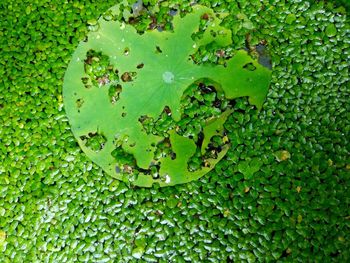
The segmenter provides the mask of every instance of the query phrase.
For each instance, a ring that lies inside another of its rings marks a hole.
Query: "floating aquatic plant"
[[[236,97],[248,96],[251,104],[261,108],[267,92],[271,71],[252,59],[246,51],[240,49],[222,65],[199,63],[194,60],[194,55],[201,47],[211,45],[226,47],[232,44],[232,34],[230,30],[219,25],[221,21],[211,9],[198,5],[193,7],[193,12],[183,17],[179,15],[174,16],[172,31],[147,31],[141,35],[134,27],[114,19],[119,13],[118,5],[109,10],[111,16],[107,19],[103,17],[95,24],[85,40],[81,42],[74,53],[65,75],[64,84],[64,104],[75,136],[84,152],[110,175],[121,180],[132,181],[135,185],[149,187],[156,182],[163,186],[188,182],[199,178],[214,168],[226,153],[230,146],[230,141],[225,134],[224,123],[232,111],[232,106]]]

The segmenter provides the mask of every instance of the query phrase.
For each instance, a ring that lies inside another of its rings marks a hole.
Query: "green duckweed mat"
[[[82,150],[73,134],[63,103],[63,84],[64,76],[73,53],[89,31],[96,31],[96,20],[117,1],[17,1],[3,0],[0,6],[0,262],[295,262],[350,262],[350,142],[349,70],[350,66],[350,26],[346,8],[328,1],[279,1],[275,0],[229,1],[197,1],[221,15],[222,26],[231,30],[232,43],[221,48],[214,44],[199,48],[192,58],[199,66],[222,65],[244,47],[253,59],[269,68],[272,60],[271,83],[260,111],[246,97],[237,98],[231,105],[233,112],[228,116],[224,126],[230,145],[227,152],[211,171],[199,179],[185,184],[162,188],[157,183],[149,188],[139,188],[129,181],[114,179],[92,162]],[[143,0],[125,5],[118,20],[132,26],[140,33],[150,30],[172,31],[172,21],[177,14],[183,17],[192,11],[191,2],[174,0],[170,1]],[[192,169],[197,169],[201,148],[188,165]],[[197,84],[204,90],[212,90],[213,82]],[[97,136],[91,147],[98,147],[104,139]],[[111,93],[111,100],[118,100],[117,87]],[[219,141],[212,140],[213,148]],[[165,79],[172,79],[167,73]]]

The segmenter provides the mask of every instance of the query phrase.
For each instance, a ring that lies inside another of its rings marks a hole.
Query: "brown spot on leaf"
[[[136,76],[136,72],[124,72],[121,77],[122,81],[125,82],[129,82],[133,81]]]

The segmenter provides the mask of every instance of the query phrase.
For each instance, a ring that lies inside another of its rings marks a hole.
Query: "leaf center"
[[[167,72],[164,72],[162,76],[165,83],[166,83],[170,84],[174,82],[174,79],[175,77],[173,73],[169,71],[165,71]]]

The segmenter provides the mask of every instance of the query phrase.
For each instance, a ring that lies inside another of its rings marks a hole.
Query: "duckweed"
[[[350,117],[349,94],[349,19],[347,9],[330,1],[282,1],[278,0],[226,1],[199,0],[199,4],[207,6],[224,15],[230,13],[223,21],[232,28],[233,49],[244,47],[249,33],[251,48],[263,42],[271,52],[273,67],[271,84],[265,101],[260,112],[250,105],[246,98],[239,98],[234,106],[235,111],[224,124],[231,145],[225,156],[212,171],[196,181],[172,187],[161,188],[156,183],[149,189],[132,186],[128,180],[120,181],[108,176],[81,151],[72,132],[63,107],[62,88],[64,75],[72,54],[79,42],[85,38],[89,23],[105,12],[116,1],[36,1],[26,2],[3,0],[0,4],[0,49],[1,58],[0,65],[0,201],[0,262],[163,262],[167,261],[180,262],[349,262],[350,179],[349,146]],[[146,0],[133,16],[133,3],[125,5],[125,22],[134,24],[140,32],[148,28],[169,29],[175,11],[181,15],[191,11],[190,1],[164,1]],[[287,151],[291,157],[279,162],[276,158],[276,153]],[[210,47],[207,53],[209,61],[217,61]],[[289,14],[295,14],[296,18],[293,23],[286,23]],[[254,28],[244,27],[245,18],[253,24]],[[336,27],[336,31],[329,36],[328,29]],[[251,173],[245,174],[246,167],[251,167]],[[105,14],[108,19],[122,19]]]

